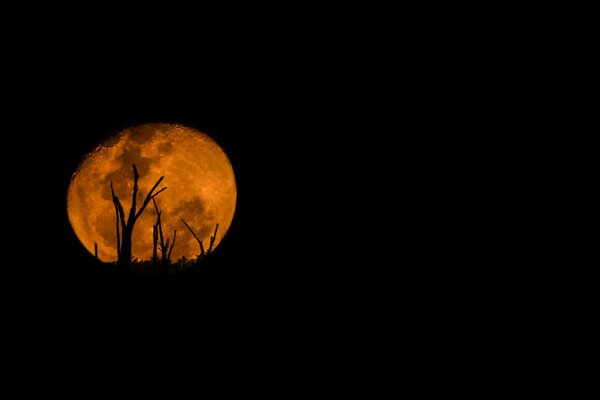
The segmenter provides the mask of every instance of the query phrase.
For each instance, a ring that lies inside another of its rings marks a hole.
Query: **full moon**
[[[97,253],[100,260],[110,262],[117,260],[116,214],[111,191],[111,183],[127,215],[131,207],[134,183],[133,174],[133,163],[139,173],[137,204],[138,211],[147,194],[160,177],[165,176],[157,189],[168,187],[154,198],[159,209],[164,237],[173,240],[174,230],[177,230],[175,245],[172,250],[171,258],[174,262],[182,257],[190,259],[199,256],[200,248],[198,242],[181,220],[186,222],[207,247],[218,223],[218,229],[213,248],[218,246],[231,224],[235,212],[237,192],[233,168],[226,154],[213,139],[198,130],[178,124],[152,123],[135,126],[121,131],[99,145],[84,157],[72,177],[67,196],[67,208],[69,221],[76,235],[86,249],[92,254]],[[153,231],[157,218],[155,206],[150,202],[135,224],[132,239],[132,257],[141,260],[151,260],[153,253]]]

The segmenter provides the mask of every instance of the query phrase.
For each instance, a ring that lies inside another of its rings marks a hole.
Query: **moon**
[[[178,124],[150,123],[124,129],[100,144],[83,158],[72,178],[68,189],[67,200],[68,217],[74,232],[83,245],[91,254],[95,254],[96,244],[99,259],[105,262],[117,261],[116,215],[111,192],[111,182],[127,216],[131,206],[133,189],[133,163],[137,168],[139,175],[137,206],[139,210],[148,192],[160,177],[165,176],[158,189],[166,185],[167,189],[155,197],[160,212],[164,235],[172,240],[175,228],[177,234],[171,257],[174,262],[182,257],[192,259],[199,255],[200,249],[197,241],[181,221],[185,220],[207,247],[217,223],[219,225],[213,249],[220,243],[230,226],[234,216],[236,206],[237,190],[233,168],[223,149],[208,135],[190,127]],[[135,259],[150,260],[153,253],[153,227],[158,216],[151,201],[135,224],[132,239],[132,254]]]

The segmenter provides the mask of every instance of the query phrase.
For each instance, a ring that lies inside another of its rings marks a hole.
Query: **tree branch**
[[[200,239],[199,244],[200,242],[200,248],[201,252],[200,257],[202,258],[206,255],[202,241]]]
[[[153,193],[156,188],[164,178],[164,176],[161,176],[152,188],[148,193],[140,209],[135,216],[136,220],[141,215],[147,205],[150,201],[151,200],[163,191],[167,189],[167,187],[165,187],[158,191],[157,193],[153,194]]]
[[[116,219],[116,224],[117,246],[117,256],[120,257],[121,247],[119,224],[119,219],[121,222],[121,229],[124,230],[125,228],[124,211],[119,199],[115,194],[112,181],[111,182],[111,189],[114,207],[115,207]]]
[[[157,204],[154,198],[152,198],[153,203],[155,207],[157,215],[157,222],[156,224],[158,227],[160,238],[160,244],[161,250],[164,254],[165,249],[165,245],[163,235],[161,219],[161,213],[158,208]]]
[[[167,189],[167,187],[163,187],[162,189],[157,192],[153,195],[152,194],[151,199],[155,199],[153,198],[155,197],[163,191]]]
[[[134,185],[132,197],[132,202],[129,214],[128,219],[127,225],[129,226],[132,222],[135,223],[135,221],[138,217],[138,215],[136,215],[136,205],[138,189],[139,174],[135,165],[134,163],[133,165],[134,179]]]
[[[214,234],[210,239],[210,244],[208,249],[207,254],[211,252],[216,238],[218,228],[218,224],[216,224],[216,226]]]
[[[201,256],[204,255],[204,250],[202,242],[199,238],[195,233],[191,227],[182,219],[181,220],[192,234],[197,241],[198,241],[201,251]]]
[[[169,250],[167,256],[167,260],[169,260],[170,262],[171,257],[171,253],[175,244],[176,240],[177,229],[174,230],[173,242],[172,242]]]

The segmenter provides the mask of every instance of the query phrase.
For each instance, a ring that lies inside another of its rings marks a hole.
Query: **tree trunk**
[[[168,274],[168,267],[169,263],[165,252],[164,254],[163,252],[161,262],[163,276]]]
[[[157,277],[160,273],[158,263],[157,249],[158,233],[157,225],[153,225],[153,257],[152,255],[153,269],[154,273]]]
[[[132,268],[131,257],[132,259],[132,229],[126,229],[122,231],[121,244],[121,249],[120,256],[118,260],[118,264],[120,271],[126,273],[130,273]]]
[[[133,168],[134,181],[131,208],[126,223],[125,220],[125,214],[121,203],[115,192],[111,181],[111,191],[116,213],[117,238],[118,268],[122,273],[130,273],[132,269],[132,235],[135,223],[141,215],[150,201],[159,194],[166,189],[166,187],[154,192],[157,187],[164,178],[164,176],[160,177],[147,194],[145,199],[138,211],[136,204],[137,197],[139,174],[134,163]],[[121,224],[121,236],[119,239],[119,221]]]

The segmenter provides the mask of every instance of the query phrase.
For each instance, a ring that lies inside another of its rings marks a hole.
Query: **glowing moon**
[[[140,176],[137,203],[138,209],[147,193],[161,176],[165,177],[160,186],[168,188],[155,198],[160,210],[164,234],[172,239],[173,230],[177,228],[177,240],[172,252],[172,260],[176,261],[183,256],[189,259],[197,256],[200,252],[198,243],[180,220],[185,219],[206,246],[218,223],[219,227],[214,247],[218,245],[230,226],[235,212],[237,191],[232,165],[224,152],[215,141],[205,134],[192,128],[176,124],[152,123],[125,129],[98,146],[83,159],[72,178],[67,194],[67,207],[69,220],[76,235],[88,251],[94,255],[96,242],[99,259],[108,262],[117,260],[115,214],[110,185],[111,181],[127,215],[131,206],[133,183],[132,164],[136,164]],[[132,240],[132,257],[143,260],[151,259],[153,251],[153,224],[157,221],[154,206],[150,203],[135,225]]]

